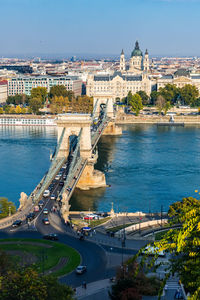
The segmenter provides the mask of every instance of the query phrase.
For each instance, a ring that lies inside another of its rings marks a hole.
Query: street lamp
[[[9,206],[9,218],[11,215],[11,206]]]

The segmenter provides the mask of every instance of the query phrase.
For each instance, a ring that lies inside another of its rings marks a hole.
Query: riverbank
[[[121,113],[117,116],[116,120],[116,124],[118,125],[127,124],[156,124],[161,122],[162,123],[166,123],[170,121],[170,116],[147,115],[141,115],[137,116],[130,114]],[[192,116],[191,115],[185,116],[186,115],[180,116],[176,115],[178,116],[174,116],[174,122],[179,123],[183,123],[187,125],[200,125],[200,115],[196,115]]]

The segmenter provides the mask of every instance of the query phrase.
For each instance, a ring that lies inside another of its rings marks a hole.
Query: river
[[[106,179],[107,183],[110,187],[84,191],[76,190],[73,195],[71,200],[72,210],[92,210],[109,211],[113,201],[115,211],[125,211],[132,212],[136,211],[153,212],[160,211],[162,206],[165,212],[168,208],[169,204],[179,200],[186,196],[198,196],[194,191],[198,190],[200,181],[200,126],[174,127],[158,127],[154,125],[123,125],[123,135],[118,137],[103,136],[98,144],[99,157],[96,168],[102,171],[106,174]],[[18,206],[19,202],[20,192],[23,191],[29,194],[40,180],[50,165],[49,160],[50,150],[53,150],[56,144],[56,137],[57,133],[55,128],[35,127],[0,127],[0,196],[8,197],[12,201]]]

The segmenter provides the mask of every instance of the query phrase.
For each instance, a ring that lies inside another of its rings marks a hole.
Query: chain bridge
[[[48,189],[50,185],[62,169],[65,174],[65,178],[62,189],[60,191],[57,196],[57,200],[60,201],[62,217],[66,220],[68,217],[70,205],[69,206],[69,201],[75,188],[86,189],[106,186],[105,174],[93,168],[98,158],[97,144],[102,134],[111,135],[117,135],[121,134],[121,128],[115,125],[115,114],[112,97],[107,96],[106,98],[98,97],[94,97],[93,114],[64,114],[58,115],[57,124],[58,133],[57,146],[50,167],[43,180],[40,187],[34,197],[33,202],[37,203],[43,196],[44,191]]]

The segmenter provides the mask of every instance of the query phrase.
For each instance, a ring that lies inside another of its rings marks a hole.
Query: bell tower
[[[125,71],[126,67],[125,69],[125,57],[123,49],[122,50],[120,57],[120,70],[121,72]]]
[[[144,58],[143,63],[143,68],[144,72],[149,72],[149,57],[148,50],[146,49]]]

